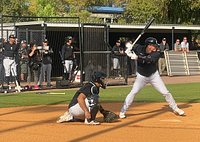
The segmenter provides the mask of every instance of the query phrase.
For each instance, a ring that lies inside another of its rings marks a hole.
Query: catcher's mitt
[[[109,123],[118,118],[118,115],[117,115],[113,112],[106,110],[102,113],[104,117],[104,121],[108,123]]]

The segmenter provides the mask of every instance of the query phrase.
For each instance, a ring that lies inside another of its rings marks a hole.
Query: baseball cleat
[[[73,120],[73,118],[72,114],[67,111],[68,112],[66,112],[61,116],[60,117],[58,121],[57,119],[57,123],[67,122]]]
[[[174,113],[180,116],[186,115],[185,114],[185,112],[181,109],[178,108],[174,110]]]
[[[126,118],[125,113],[121,112],[120,111],[119,118],[121,119]]]
[[[84,123],[88,125],[100,125],[100,122],[99,122],[95,120],[91,120],[85,119],[85,122]]]

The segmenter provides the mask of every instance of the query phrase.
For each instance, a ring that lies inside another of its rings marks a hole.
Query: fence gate
[[[92,75],[94,71],[102,71],[106,73],[109,78],[109,84],[125,84],[127,83],[126,70],[126,63],[125,56],[120,58],[121,70],[120,68],[121,73],[121,77],[115,76],[113,76],[112,69],[111,49],[112,47],[108,45],[109,37],[109,29],[107,25],[105,24],[82,24],[81,27],[82,46],[81,47],[81,56],[82,68],[81,66],[82,79],[83,81],[83,75],[85,81],[90,81],[91,79],[91,75]]]

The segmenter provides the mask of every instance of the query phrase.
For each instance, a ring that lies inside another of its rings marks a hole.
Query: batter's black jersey
[[[11,44],[8,42],[4,44],[4,52],[3,53],[5,57],[16,57],[17,53],[18,55],[19,45],[14,43],[15,44]]]
[[[87,83],[76,92],[74,96],[69,105],[69,108],[77,104],[78,102],[77,97],[78,99],[78,96],[82,93],[85,95],[88,100],[90,100],[91,97],[93,97],[93,95],[98,95],[99,93],[99,87],[98,87],[94,84],[96,83],[91,82]]]
[[[137,45],[134,49],[135,54],[138,55],[137,66],[137,72],[142,75],[148,77],[150,76],[157,71],[157,66],[158,60],[160,57],[160,52],[158,51],[153,52],[149,54],[146,53],[146,46]],[[141,58],[146,57],[148,56],[148,61]]]

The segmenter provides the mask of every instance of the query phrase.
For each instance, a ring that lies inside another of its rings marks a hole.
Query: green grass
[[[0,94],[0,106],[1,108],[8,107],[25,106],[44,105],[64,104],[69,102],[73,96],[77,89],[73,89],[73,90],[69,89],[71,90],[52,91],[58,93],[65,92],[65,94],[37,94],[33,92],[25,92],[18,94]],[[167,87],[172,94],[176,101],[177,102],[200,102],[200,94],[199,83],[192,83],[188,84],[175,84],[167,85]],[[131,90],[132,86],[125,86],[119,87],[114,86],[116,87],[109,87],[106,89],[101,89],[100,96],[101,102],[123,102],[126,96],[129,92]],[[136,95],[135,101],[138,102],[165,102],[165,101],[164,97],[157,92],[152,86],[149,85],[145,87]]]

